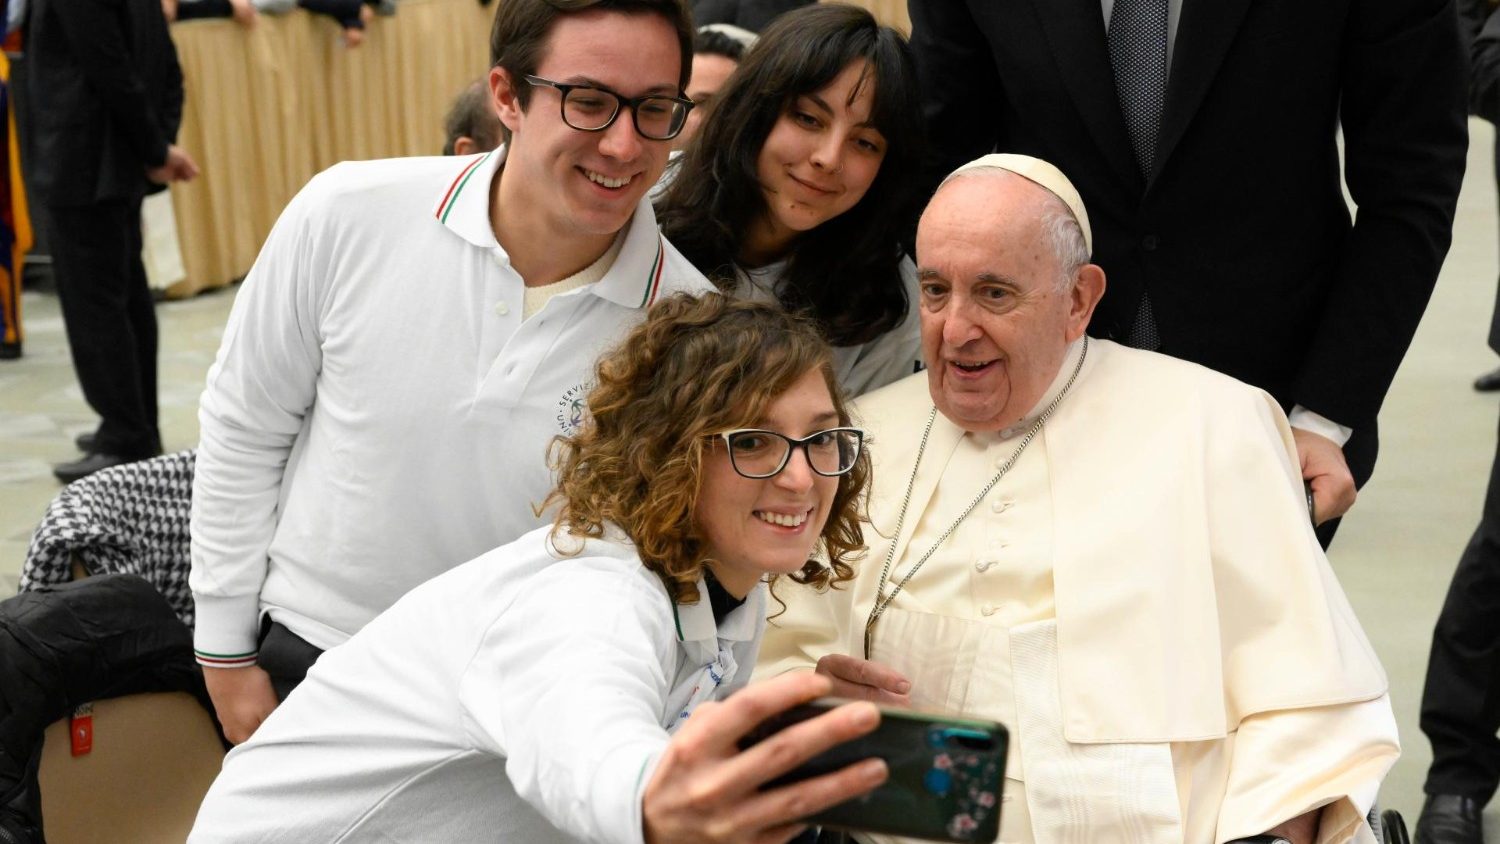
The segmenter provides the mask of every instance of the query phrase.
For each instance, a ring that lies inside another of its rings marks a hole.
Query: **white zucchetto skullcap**
[[[1086,249],[1092,255],[1092,234],[1085,207],[1077,190],[1064,174],[1052,164],[1037,158],[1025,155],[996,153],[986,155],[958,167],[944,179],[943,185],[966,172],[984,169],[998,169],[1016,174],[1040,186],[1061,200],[1073,214],[1081,229]]]

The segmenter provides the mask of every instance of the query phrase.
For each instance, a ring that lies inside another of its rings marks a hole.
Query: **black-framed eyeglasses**
[[[524,78],[529,84],[554,88],[560,92],[562,118],[570,128],[588,132],[599,132],[608,129],[618,117],[622,106],[629,106],[634,127],[642,137],[652,140],[669,140],[677,136],[684,126],[686,117],[694,104],[688,99],[657,94],[628,98],[609,89],[592,85],[566,84],[527,74]]]
[[[813,473],[828,477],[840,476],[853,469],[860,453],[864,432],[858,428],[842,427],[815,432],[802,439],[795,439],[773,431],[757,429],[738,429],[716,435],[726,444],[732,466],[737,473],[746,478],[761,479],[775,476],[786,467],[795,448],[801,447]]]

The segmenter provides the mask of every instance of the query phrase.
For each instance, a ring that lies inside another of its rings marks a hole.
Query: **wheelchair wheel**
[[[1383,844],[1410,844],[1411,840],[1404,820],[1398,811],[1393,809],[1384,811],[1381,815],[1382,837]]]

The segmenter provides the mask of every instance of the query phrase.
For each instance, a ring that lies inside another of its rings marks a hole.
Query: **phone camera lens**
[[[994,749],[995,742],[992,736],[985,732],[976,730],[961,728],[948,728],[943,731],[943,737],[947,745],[972,751],[989,751]]]

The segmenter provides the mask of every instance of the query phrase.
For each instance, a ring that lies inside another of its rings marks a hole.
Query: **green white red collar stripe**
[[[668,258],[665,240],[656,229],[648,200],[642,199],[637,209],[637,218],[644,211],[645,217],[631,220],[626,227],[624,253],[629,256],[623,265],[618,261],[602,280],[597,293],[622,306],[646,308],[654,304],[659,296]],[[494,247],[494,237],[483,207],[474,207],[474,199],[466,200],[473,213],[465,209],[450,225],[448,220],[475,173],[482,170],[489,172],[490,168],[486,165],[497,152],[503,157],[505,150],[503,146],[467,162],[450,183],[433,213],[437,220],[476,245]],[[656,235],[654,255],[645,278],[644,288],[636,299],[636,286],[632,281],[637,263],[652,247],[645,243],[652,235]],[[634,231],[638,225],[642,231]]]
[[[257,660],[257,652],[253,652],[238,654],[215,654],[194,650],[196,661],[201,665],[219,668],[237,668],[250,666],[255,664]]]
[[[666,260],[664,238],[658,234],[658,239],[655,259],[649,274],[647,286],[642,299],[640,307],[648,307],[654,303],[658,294]]]
[[[490,152],[471,161],[457,176],[450,185],[439,205],[435,211],[435,216],[440,222],[445,223],[449,214],[473,173],[494,154],[496,150],[491,150]]]

